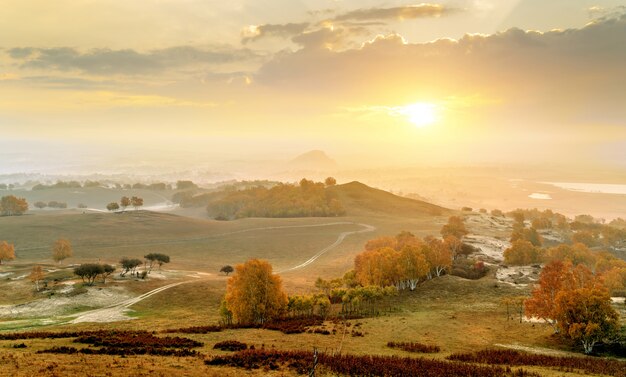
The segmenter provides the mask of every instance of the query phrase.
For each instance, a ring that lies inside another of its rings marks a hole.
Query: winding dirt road
[[[98,322],[112,322],[133,319],[126,314],[131,306],[145,299],[171,288],[184,284],[196,281],[203,278],[207,278],[210,274],[199,272],[195,272],[196,275],[191,275],[196,279],[177,282],[163,286],[133,298],[102,308],[80,313],[73,315],[74,318],[67,323]],[[248,229],[227,233],[219,234],[222,235],[227,235],[260,230],[268,230],[290,228],[317,227],[349,224],[358,225],[364,228],[360,230],[344,232],[340,233],[336,241],[332,244],[319,251],[304,262],[292,267],[277,271],[277,273],[282,273],[296,270],[310,265],[327,252],[338,246],[350,235],[363,233],[372,232],[376,229],[374,226],[366,224],[359,224],[351,222],[335,222],[331,223],[308,225],[284,226],[257,228]]]

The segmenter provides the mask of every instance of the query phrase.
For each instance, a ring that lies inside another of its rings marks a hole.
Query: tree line
[[[207,211],[210,215],[220,220],[228,220],[247,217],[309,217],[313,216],[328,217],[345,215],[345,211],[337,197],[325,189],[329,185],[334,185],[336,181],[330,176],[325,183],[302,179],[297,185],[281,183],[271,188],[260,186],[240,190],[224,191],[216,195],[216,200],[208,204]]]
[[[130,198],[124,195],[119,202],[112,202],[106,205],[107,210],[111,212],[116,212],[121,208],[124,212],[128,206],[132,206],[137,210],[142,207],[144,203],[143,198],[135,196],[133,196]]]

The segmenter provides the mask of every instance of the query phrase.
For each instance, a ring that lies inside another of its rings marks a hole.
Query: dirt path
[[[68,322],[72,324],[86,322],[112,322],[133,319],[126,314],[131,306],[152,296],[174,287],[191,282],[198,281],[198,279],[207,278],[210,274],[199,272],[193,272],[196,274],[191,276],[196,279],[177,282],[160,287],[138,296],[103,308],[91,310],[73,315],[74,318]],[[319,227],[324,226],[354,224],[365,228],[360,230],[344,232],[340,233],[336,241],[332,244],[319,251],[306,261],[293,267],[276,272],[281,273],[296,270],[307,266],[315,262],[318,258],[339,245],[350,235],[355,234],[371,232],[376,229],[374,226],[366,224],[358,224],[350,222],[337,222],[322,224],[289,226],[269,227],[248,229],[227,234],[231,234],[242,233],[255,230],[266,230],[288,228]]]
[[[77,314],[75,318],[68,323],[94,322],[111,322],[132,319],[126,313],[129,307],[145,299],[168,289],[197,280],[189,280],[187,281],[177,282],[160,287],[138,296],[106,307]]]
[[[321,250],[304,262],[300,264],[293,267],[277,271],[277,273],[282,273],[299,269],[307,266],[311,264],[317,260],[321,256],[330,250],[338,246],[344,241],[347,236],[354,234],[365,233],[374,231],[376,229],[374,226],[366,224],[356,224],[366,228],[358,231],[343,232],[340,234],[335,242],[329,246]]]

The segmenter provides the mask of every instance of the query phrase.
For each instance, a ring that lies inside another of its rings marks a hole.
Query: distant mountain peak
[[[288,163],[288,167],[292,170],[323,171],[335,170],[339,165],[323,151],[319,150],[311,150],[296,157]]]

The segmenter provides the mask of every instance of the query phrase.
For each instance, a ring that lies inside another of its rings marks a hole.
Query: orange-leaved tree
[[[595,287],[591,288],[581,288],[570,290],[565,290],[559,293],[556,302],[556,310],[558,323],[562,333],[567,335],[573,340],[581,343],[586,354],[591,353],[595,344],[605,339],[609,339],[617,333],[619,329],[619,316],[611,304],[611,299],[607,290],[602,287]]]
[[[543,320],[551,325],[556,333],[560,331],[557,323],[556,300],[558,294],[561,290],[563,286],[564,274],[567,267],[562,261],[556,260],[546,265],[542,270],[539,279],[539,283],[532,292],[532,297],[525,301],[526,314]]]
[[[29,276],[29,278],[34,284],[35,282],[36,290],[39,291],[39,282],[44,279],[44,274],[43,270],[41,266],[37,265],[38,266],[33,266],[33,267]]]
[[[69,240],[61,238],[56,241],[53,246],[52,253],[53,260],[58,263],[63,260],[72,256],[73,252],[71,244]]]
[[[6,261],[15,259],[15,255],[14,246],[13,244],[10,244],[3,240],[0,244],[0,264],[1,266],[3,260]]]
[[[464,222],[462,218],[458,216],[451,216],[448,221],[448,223],[443,226],[440,233],[444,238],[450,235],[454,236],[460,239],[469,233],[468,232],[465,226]]]
[[[237,265],[233,276],[228,279],[227,291],[225,299],[227,308],[239,323],[248,324],[262,324],[282,316],[288,304],[287,296],[283,291],[281,277],[272,273],[272,267],[267,261],[252,259],[242,264]]]

